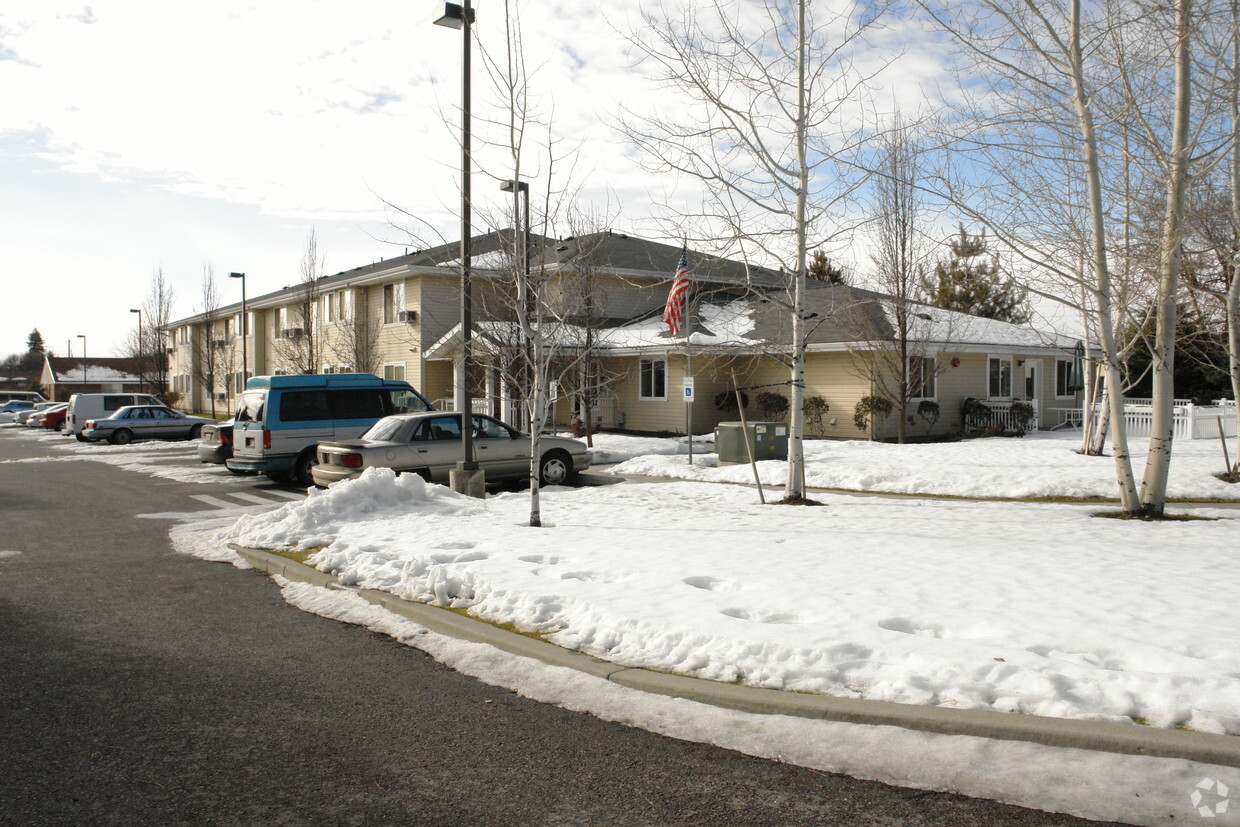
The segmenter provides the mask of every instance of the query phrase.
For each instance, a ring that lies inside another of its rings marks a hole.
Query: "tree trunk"
[[[804,420],[803,402],[804,394],[805,341],[804,328],[804,295],[807,260],[807,205],[809,182],[807,150],[806,60],[807,37],[805,29],[806,0],[798,0],[798,95],[796,133],[798,165],[798,178],[796,212],[796,269],[793,291],[792,345],[787,476],[785,487],[785,500],[794,501],[804,499],[804,454],[803,450]]]
[[[1123,411],[1122,376],[1113,327],[1112,289],[1106,247],[1105,220],[1097,142],[1089,97],[1085,89],[1083,63],[1081,53],[1081,0],[1071,0],[1071,72],[1073,87],[1073,100],[1082,137],[1082,148],[1085,158],[1091,228],[1091,243],[1098,304],[1097,310],[1100,341],[1104,354],[1108,402],[1113,427],[1112,450],[1122,508],[1125,513],[1136,513],[1141,507],[1131,462]]]
[[[1191,0],[1179,0],[1176,4],[1177,32],[1175,51],[1175,107],[1172,150],[1167,165],[1166,213],[1163,226],[1161,262],[1157,293],[1155,346],[1152,355],[1152,425],[1145,471],[1141,488],[1141,510],[1148,516],[1161,517],[1164,512],[1167,486],[1174,436],[1174,367],[1177,309],[1176,303],[1182,260],[1183,223],[1189,162],[1189,126],[1191,95],[1190,40]]]

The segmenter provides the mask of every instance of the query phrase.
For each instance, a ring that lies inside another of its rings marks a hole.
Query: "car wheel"
[[[202,429],[202,425],[195,425],[190,429],[189,436],[189,440],[196,440],[200,438]]]
[[[309,449],[301,454],[294,465],[293,478],[297,484],[309,487],[315,485],[311,473],[311,469],[317,465],[317,455],[315,449]]]
[[[90,441],[81,434],[78,433],[74,435],[77,441],[82,442],[86,442]]]
[[[563,484],[571,477],[572,459],[562,451],[552,451],[544,456],[539,468],[539,480],[541,486],[559,485]]]
[[[54,430],[60,432],[64,431],[64,424],[63,420],[58,422],[54,426]]]
[[[122,445],[129,444],[133,438],[132,432],[127,429],[119,429],[111,435],[108,441],[115,445]]]

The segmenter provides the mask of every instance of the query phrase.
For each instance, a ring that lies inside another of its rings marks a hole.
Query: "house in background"
[[[546,333],[564,355],[559,397],[552,419],[562,427],[588,405],[591,422],[632,431],[682,433],[687,429],[683,387],[691,366],[695,397],[689,429],[700,434],[738,415],[715,402],[731,389],[733,373],[750,398],[749,417],[757,416],[756,395],[764,391],[788,396],[791,323],[780,273],[689,251],[692,292],[684,329],[692,334],[669,337],[660,317],[682,248],[607,231],[569,239],[531,238],[531,270],[541,273],[557,317],[547,320]],[[171,385],[194,410],[229,409],[244,385],[242,347],[250,375],[293,373],[309,362],[316,372],[365,372],[408,381],[442,409],[452,409],[462,381],[458,243],[408,254],[255,297],[247,302],[248,332],[243,338],[240,302],[169,324]],[[891,298],[861,289],[810,281],[805,299],[808,330],[805,397],[821,397],[828,407],[821,420],[808,423],[808,434],[832,438],[893,438],[902,416],[910,439],[960,432],[965,399],[983,400],[997,423],[1006,422],[1014,402],[1027,402],[1035,411],[1034,427],[1051,427],[1074,418],[1081,407],[1081,370],[1074,353],[1077,341],[1056,334],[917,304],[912,309],[910,369],[919,387],[907,410],[873,417],[860,429],[854,422],[854,409],[866,397],[890,396],[895,307]],[[473,239],[475,369],[471,377],[474,409],[521,424],[510,386],[513,361],[502,358],[517,342],[509,233],[501,230]]]
[[[100,393],[141,392],[149,389],[140,375],[139,359],[133,358],[89,357],[91,358],[45,356],[39,383],[45,396],[52,401],[67,401],[73,393]]]
[[[173,321],[167,326],[169,387],[180,396],[182,407],[198,411],[230,409],[249,376],[307,372],[365,372],[409,382],[440,408],[452,408],[463,377],[459,358],[442,355],[452,348],[440,344],[457,328],[460,317],[460,246],[457,242],[403,255],[318,279],[311,285],[297,284],[247,299],[244,325],[241,302]],[[682,248],[606,231],[568,239],[531,238],[530,267],[542,273],[553,301],[589,316],[596,327],[616,327],[661,310],[666,298],[667,284],[677,266]],[[472,239],[474,319],[512,319],[510,231],[496,231]],[[691,251],[688,258],[696,281],[712,288],[779,284],[778,273]],[[503,371],[485,365],[471,377],[477,409],[513,418]],[[437,356],[427,353],[439,343]]]

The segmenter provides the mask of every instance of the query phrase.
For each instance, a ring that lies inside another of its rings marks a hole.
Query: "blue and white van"
[[[233,456],[225,462],[230,470],[241,473],[258,472],[280,481],[292,480],[302,485],[313,485],[310,470],[316,462],[316,447],[320,441],[338,441],[358,438],[378,420],[386,415],[434,410],[427,400],[406,382],[381,379],[371,374],[347,374],[254,376],[247,383],[234,418]]]

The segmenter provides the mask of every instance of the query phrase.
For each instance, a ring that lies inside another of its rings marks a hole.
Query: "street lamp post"
[[[530,311],[528,285],[530,265],[530,234],[529,185],[526,181],[515,179],[500,182],[500,191],[513,193],[514,225],[514,236],[518,231],[522,231],[522,241],[519,252],[516,257],[520,264],[517,279],[517,303],[523,322],[520,332],[522,353],[530,355],[530,349],[526,334]],[[531,412],[527,403],[522,411],[524,429],[528,432],[532,429]]]
[[[137,341],[138,357],[139,391],[144,393],[144,370],[143,347],[143,334],[141,309],[130,309],[130,312],[138,314],[138,337]]]
[[[463,4],[445,3],[444,15],[433,22],[437,25],[462,31],[463,54],[462,71],[462,100],[461,265],[462,271],[460,317],[462,341],[462,368],[461,385],[457,394],[457,406],[461,415],[462,458],[450,475],[451,487],[456,491],[481,498],[485,496],[484,475],[474,458],[473,443],[471,383],[472,373],[472,311],[471,278],[472,262],[471,231],[471,28],[476,16],[469,0]]]
[[[82,357],[83,383],[83,392],[86,392],[87,365],[86,364],[87,345],[86,343],[87,337],[82,334],[78,334],[76,337],[82,339]]]
[[[231,272],[228,277],[241,279],[242,293],[242,322],[241,327],[243,362],[243,376],[242,389],[244,389],[248,381],[248,315],[246,305],[246,273]]]

